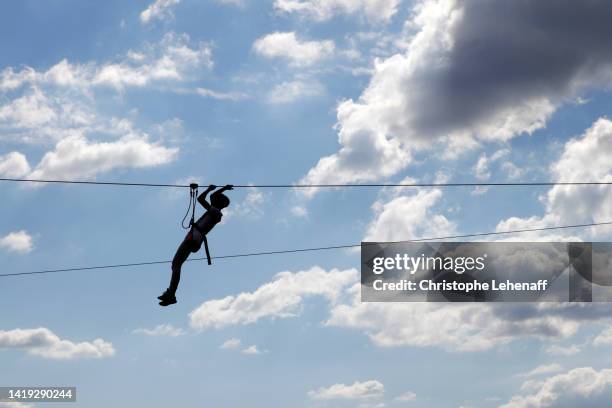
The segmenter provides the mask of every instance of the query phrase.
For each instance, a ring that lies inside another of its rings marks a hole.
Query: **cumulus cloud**
[[[487,156],[484,154],[479,157],[477,162],[474,166],[474,173],[477,178],[481,180],[486,180],[490,178],[491,174],[489,170],[489,161]]]
[[[173,8],[180,3],[180,0],[157,0],[151,4],[144,10],[140,14],[140,20],[142,24],[147,24],[154,20],[163,20],[172,19],[174,16],[173,12]]]
[[[416,393],[412,392],[413,391],[409,391],[395,398],[396,401],[403,402],[410,402],[415,401],[417,397]]]
[[[256,355],[261,354],[261,352],[257,347],[256,345],[252,345],[242,350],[241,351],[242,354],[251,355]]]
[[[523,384],[523,389],[534,390],[531,394],[513,396],[509,402],[499,408],[568,408],[581,406],[598,407],[604,407],[609,405],[609,401],[612,400],[612,370],[608,369],[596,370],[590,367],[574,369],[566,373],[557,375],[536,383],[531,382]]]
[[[612,327],[611,327],[604,329],[601,333],[596,336],[593,341],[593,345],[598,346],[607,345],[612,344]]]
[[[151,329],[143,328],[138,328],[133,330],[133,334],[136,334],[148,336],[164,336],[177,337],[186,334],[186,333],[183,329],[175,327],[169,324],[161,324]]]
[[[7,154],[0,157],[0,176],[4,177],[13,178],[19,178],[24,176],[28,174],[31,170],[28,162],[26,157],[22,154],[18,152],[12,152]]]
[[[533,227],[537,228],[561,225],[608,221],[612,220],[612,190],[605,186],[595,186],[589,187],[556,185],[549,190],[542,199],[545,211],[543,216],[534,216],[526,218],[512,217],[498,223],[497,230],[518,229]],[[559,159],[554,162],[550,169],[551,174],[554,180],[559,182],[612,181],[612,162],[608,159],[612,153],[612,123],[609,119],[601,118],[594,123],[584,134],[567,142]],[[610,227],[598,227],[583,231],[585,236],[600,237],[610,233]],[[530,239],[540,237],[550,239],[552,234],[540,233],[532,233]],[[556,237],[554,238],[577,239],[574,237]]]
[[[531,304],[451,304],[429,303],[362,303],[360,296],[360,284],[356,283],[350,290],[352,301],[332,305],[326,325],[360,330],[367,334],[373,343],[382,347],[436,347],[455,352],[471,352],[487,350],[507,344],[519,338],[534,338],[548,341],[568,338],[575,334],[581,325],[603,320],[609,319],[610,307],[604,304],[600,305],[554,304],[541,303]]]
[[[556,363],[541,365],[536,367],[528,372],[520,374],[519,377],[529,378],[557,372],[562,371],[562,366]]]
[[[22,350],[29,354],[49,359],[103,358],[110,357],[116,354],[112,344],[104,340],[99,338],[89,342],[83,342],[77,343],[59,338],[58,336],[46,328],[37,328],[35,329],[17,329],[6,331],[0,330],[0,349],[13,349]]]
[[[250,187],[246,197],[242,201],[233,205],[225,211],[226,217],[225,219],[235,216],[258,218],[264,214],[264,205],[266,198],[265,194],[259,189],[255,187]]]
[[[220,347],[222,349],[233,349],[237,348],[241,345],[241,341],[239,339],[235,338],[231,338],[224,342]]]
[[[8,251],[20,253],[28,253],[32,251],[34,246],[33,243],[33,239],[25,230],[19,230],[21,231],[12,232],[5,236],[0,238],[0,248]]]
[[[438,189],[422,190],[412,195],[402,195],[394,198],[386,203],[381,200],[377,201],[373,206],[375,218],[369,225],[363,241],[381,242],[430,237],[441,237],[456,234],[456,224],[440,214],[436,214],[432,209],[442,197],[442,192]]]
[[[46,148],[51,142],[55,145],[54,149],[43,154],[38,165],[31,165],[22,153],[15,151],[0,157],[0,174],[15,177],[33,177],[56,176],[61,178],[80,177],[92,178],[101,173],[120,168],[138,168],[164,165],[175,159],[178,149],[163,145],[163,136],[157,141],[152,141],[146,132],[136,128],[132,121],[106,114],[99,109],[99,99],[108,98],[108,88],[122,94],[128,88],[156,85],[170,88],[173,84],[191,81],[213,66],[211,46],[205,43],[193,45],[187,35],[168,33],[156,44],[146,44],[141,51],[130,51],[115,60],[106,62],[72,63],[65,59],[45,70],[38,70],[28,67],[19,70],[9,67],[0,71],[0,141],[41,146]]]
[[[275,0],[274,6],[277,11],[283,13],[294,13],[320,21],[327,20],[338,14],[342,14],[364,16],[372,22],[388,22],[397,11],[401,0],[297,0]]]
[[[209,69],[213,67],[212,49],[209,43],[201,42],[195,47],[189,46],[190,37],[185,34],[176,34],[171,32],[166,34],[158,46],[149,48],[142,58],[134,59],[127,59],[121,62],[104,64],[97,69],[92,77],[88,78],[94,85],[102,85],[111,86],[120,90],[130,86],[137,87],[145,86],[155,82],[172,81],[184,81],[201,69]]]
[[[291,214],[296,217],[301,218],[308,218],[308,210],[306,207],[302,206],[293,206],[291,209]]]
[[[513,163],[507,159],[502,161],[501,159],[509,155],[511,149],[505,148],[498,150],[491,155],[487,155],[486,153],[481,154],[472,170],[476,178],[483,181],[488,180],[491,176],[491,166],[501,161],[499,168],[504,171],[509,179],[516,179],[523,175],[524,170],[518,167]],[[479,193],[483,190],[486,192],[486,189],[480,189]]]
[[[37,77],[37,73],[34,69],[30,67],[17,71],[16,71],[11,67],[7,67],[0,72],[0,91],[3,92],[11,91],[18,88],[23,84],[35,80]]]
[[[146,44],[141,52],[129,51],[116,61],[100,63],[91,62],[83,64],[69,62],[65,58],[45,71],[37,71],[27,66],[17,73],[11,66],[0,72],[0,90],[15,90],[26,85],[32,86],[35,92],[18,102],[18,106],[30,108],[40,106],[44,108],[44,95],[40,93],[40,87],[54,86],[64,90],[84,90],[98,86],[109,86],[119,90],[129,87],[142,87],[154,83],[184,81],[190,79],[191,75],[213,67],[212,50],[211,45],[203,41],[193,46],[188,35],[169,32],[156,44]],[[40,108],[34,117],[26,117],[30,125],[48,121],[58,113]],[[24,109],[5,107],[0,108],[0,119],[10,113],[9,108],[25,117]]]
[[[324,93],[324,87],[320,82],[313,80],[305,80],[297,79],[295,80],[283,82],[274,86],[268,93],[268,101],[274,104],[284,104],[293,102],[305,98],[317,96]]]
[[[0,408],[33,408],[34,406],[35,405],[16,402],[0,402]]]
[[[463,303],[446,304],[442,303],[407,303],[361,302],[359,276],[355,269],[341,271],[336,269],[327,272],[318,267],[314,267],[309,270],[298,272],[282,272],[252,292],[246,292],[204,302],[189,314],[191,327],[200,330],[255,323],[263,319],[289,318],[299,315],[306,298],[315,296],[327,300],[329,315],[323,325],[363,332],[378,347],[434,347],[453,352],[477,352],[504,346],[518,339],[533,338],[549,343],[572,337],[584,325],[610,321],[611,307],[606,304],[555,303],[489,304]]]
[[[231,338],[224,342],[220,347],[220,349],[229,350],[234,350],[239,348],[242,344],[241,340],[235,338]],[[240,350],[240,353],[247,355],[258,355],[263,353],[256,345],[251,345]]]
[[[610,13],[612,5],[604,0],[589,0],[578,11],[572,3],[557,4],[551,1],[525,2],[444,0],[426,0],[416,3],[414,12],[406,24],[406,51],[376,62],[370,83],[357,100],[348,99],[339,104],[337,110],[340,150],[335,154],[321,158],[302,181],[306,183],[339,183],[368,181],[389,177],[408,166],[415,151],[441,149],[447,158],[451,158],[470,148],[489,142],[503,142],[522,134],[530,134],[543,127],[558,107],[574,100],[580,93],[611,83],[612,53],[607,45],[612,27],[604,17]]]
[[[547,346],[544,350],[546,353],[555,356],[566,356],[564,357],[571,356],[577,354],[581,351],[581,348],[577,345],[561,346],[563,345],[552,344],[554,345]]]
[[[365,399],[379,397],[384,394],[384,385],[380,382],[376,380],[369,380],[362,382],[356,382],[350,385],[342,384],[341,383],[315,390],[309,391],[308,394],[312,399],[325,400],[342,399],[346,400]]]
[[[35,87],[31,91],[5,105],[0,107],[0,123],[5,129],[10,125],[20,128],[35,128],[50,123],[59,116],[56,112],[50,105],[49,101],[45,94]]]
[[[328,272],[318,267],[314,267],[308,270],[293,273],[288,271],[277,274],[272,281],[261,286],[252,292],[244,292],[237,295],[231,295],[224,298],[206,301],[189,314],[191,327],[201,330],[213,328],[220,328],[233,325],[254,323],[263,318],[285,318],[297,316],[305,298],[313,296],[321,296],[334,303],[341,294],[343,287],[357,280],[357,273],[356,269],[342,270],[334,269]]]
[[[241,92],[220,92],[205,88],[199,87],[196,89],[196,93],[201,96],[218,100],[225,101],[223,100],[232,101],[238,101],[248,99],[249,95],[245,93]]]
[[[6,141],[31,144],[45,142],[49,140],[60,140],[64,137],[81,133],[94,126],[95,119],[90,98],[83,94],[75,95],[70,91],[56,95],[50,90],[51,96],[40,89],[38,85],[32,85],[15,98],[0,106],[0,141]]]
[[[237,6],[241,7],[245,5],[245,0],[216,0],[218,3],[228,5]]]
[[[59,141],[54,150],[46,153],[31,173],[30,177],[36,179],[50,178],[57,179],[69,179],[73,178],[90,179],[101,173],[120,168],[140,168],[157,166],[171,162],[178,152],[178,148],[168,148],[157,144],[153,144],[148,141],[146,136],[128,135],[116,141],[110,142],[91,142],[81,136],[69,137]]]
[[[253,50],[260,55],[269,58],[280,58],[289,62],[292,66],[299,67],[303,67],[312,65],[332,55],[335,49],[334,42],[330,40],[316,41],[311,41],[298,39],[295,32],[275,32],[259,38],[253,43]]]

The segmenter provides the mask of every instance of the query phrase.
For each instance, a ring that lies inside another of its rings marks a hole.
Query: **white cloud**
[[[10,103],[0,107],[0,124],[11,124],[15,127],[24,128],[35,128],[49,123],[57,118],[58,114],[49,106],[49,102],[46,96],[39,89],[33,88],[32,91],[14,100]]]
[[[28,253],[32,251],[34,246],[33,243],[33,239],[25,230],[19,230],[21,231],[12,232],[5,236],[0,238],[0,249],[4,249],[9,251],[21,253]]]
[[[136,334],[148,336],[165,336],[176,337],[184,335],[186,333],[183,329],[175,327],[169,324],[161,324],[151,329],[143,328],[138,328],[132,331]]]
[[[372,22],[388,22],[397,11],[401,0],[275,0],[274,6],[277,11],[285,13],[296,13],[320,21],[327,20],[338,14],[343,14],[363,16]]]
[[[257,347],[256,345],[252,345],[248,347],[242,350],[241,349],[241,353],[248,355],[256,355],[261,354],[261,352]]]
[[[495,151],[491,156],[489,156],[483,152],[473,168],[474,175],[481,180],[488,180],[491,176],[491,171],[490,166],[509,154],[510,150],[506,148]],[[509,161],[506,161],[501,164],[501,168],[506,171],[509,178],[516,179],[522,175],[522,170]]]
[[[28,174],[31,170],[28,162],[26,157],[22,154],[18,152],[12,152],[7,154],[0,157],[0,177],[19,178],[24,176]]]
[[[505,141],[522,134],[530,134],[543,127],[557,108],[587,90],[608,84],[611,78],[612,54],[605,46],[612,31],[598,16],[609,12],[610,3],[600,2],[583,11],[582,19],[593,24],[580,23],[575,17],[575,7],[568,3],[551,15],[545,2],[515,2],[493,1],[483,4],[458,0],[427,0],[417,2],[403,35],[407,51],[376,61],[370,83],[357,100],[351,99],[341,102],[337,108],[337,124],[340,148],[337,153],[321,158],[303,179],[304,183],[340,183],[373,181],[394,175],[410,164],[413,153],[417,151],[435,152],[438,157],[449,159],[485,143]],[[530,33],[538,31],[540,42],[529,41]]]
[[[128,135],[114,142],[91,142],[83,137],[78,136],[65,138],[58,143],[53,151],[47,152],[29,176],[35,179],[51,178],[56,179],[71,179],[77,175],[82,179],[88,179],[95,178],[97,174],[120,168],[140,168],[157,166],[171,162],[178,152],[178,148],[167,148],[158,144],[153,144],[148,141],[146,136]]]
[[[607,327],[609,328],[604,329],[601,333],[597,335],[593,341],[593,345],[597,346],[606,345],[612,344],[612,327]]]
[[[303,206],[295,206],[291,208],[291,212],[295,217],[302,218],[307,218],[308,216],[308,209]]]
[[[416,393],[412,392],[413,391],[409,391],[395,398],[396,401],[403,402],[410,402],[415,401],[417,397]]]
[[[438,189],[431,190],[420,190],[416,194],[399,196],[385,203],[379,200],[373,206],[375,218],[370,224],[363,240],[377,242],[404,240],[428,237],[441,237],[456,234],[456,224],[442,215],[434,213],[432,209],[442,197],[442,192]]]
[[[350,385],[347,385],[339,383],[326,388],[321,388],[317,390],[309,391],[308,394],[311,398],[321,400],[346,399],[344,400],[363,399],[381,397],[384,393],[384,385],[380,382],[376,380],[370,380],[362,382],[356,382]]]
[[[561,371],[563,369],[561,365],[556,363],[551,363],[553,364],[540,365],[530,371],[526,373],[520,374],[519,377],[530,378]]]
[[[33,408],[34,406],[35,405],[16,402],[0,402],[0,408]]]
[[[201,96],[218,100],[240,101],[241,100],[248,99],[250,95],[240,92],[222,92],[211,90],[206,88],[198,87],[196,89],[196,93]]]
[[[295,32],[275,32],[264,36],[256,40],[253,45],[253,50],[260,55],[269,58],[281,58],[287,60],[292,66],[303,67],[312,65],[332,55],[335,49],[334,42],[330,40],[316,41],[312,41],[302,40],[297,38]]]
[[[359,278],[357,271],[353,269],[342,271],[335,269],[327,272],[315,266],[309,270],[295,273],[287,272],[279,273],[272,281],[262,285],[254,291],[206,301],[190,313],[190,325],[195,329],[202,330],[255,323],[262,319],[290,318],[299,315],[307,297],[317,296],[326,299],[329,305],[329,316],[325,322],[326,326],[357,330],[365,333],[377,347],[435,347],[454,352],[474,352],[487,350],[506,345],[517,339],[531,338],[549,342],[568,338],[574,335],[583,324],[610,320],[610,309],[609,305],[559,304],[542,303],[513,305],[464,303],[458,304],[428,303],[391,303],[361,302]]]
[[[274,280],[259,287],[253,292],[244,292],[237,295],[231,295],[224,298],[206,301],[189,314],[191,326],[196,329],[203,330],[211,328],[220,328],[233,325],[254,323],[263,318],[286,318],[298,315],[304,299],[311,296],[321,296],[333,302],[341,295],[343,288],[357,279],[357,270],[351,269],[342,271],[335,268],[328,272],[318,267],[314,267],[308,270],[297,272],[282,272],[276,275]]]
[[[151,4],[144,10],[140,14],[140,19],[141,23],[146,24],[154,20],[163,20],[172,19],[174,16],[172,8],[179,4],[181,0],[157,0]]]
[[[238,348],[241,344],[241,342],[239,339],[235,338],[231,338],[224,342],[220,347],[222,349],[234,349]]]
[[[554,344],[546,347],[544,350],[547,354],[558,356],[562,356],[566,357],[580,353],[581,350],[579,346],[575,345],[563,346]]]
[[[108,62],[71,63],[65,59],[45,70],[38,71],[28,66],[18,71],[10,67],[0,71],[0,97],[0,141],[35,145],[46,148],[52,142],[56,149],[47,152],[32,172],[26,158],[19,150],[0,157],[0,174],[24,177],[56,176],[66,178],[76,175],[92,178],[100,173],[119,168],[137,168],[164,165],[176,158],[177,149],[163,145],[163,136],[157,141],[150,141],[146,132],[136,128],[131,120],[107,115],[99,109],[102,100],[109,97],[107,92],[99,92],[109,87],[120,93],[131,87],[157,86],[178,92],[170,85],[198,78],[213,65],[211,46],[205,43],[192,46],[187,35],[168,33],[158,43],[145,45],[141,51],[128,51],[125,56]]]
[[[598,371],[590,367],[574,369],[564,374],[556,375],[538,383],[524,383],[524,389],[535,390],[532,394],[515,396],[507,403],[499,408],[568,408],[581,406],[598,407],[604,407],[609,405],[609,401],[612,400],[612,369],[603,369]]]
[[[262,216],[264,213],[264,205],[266,198],[265,194],[259,189],[255,187],[250,187],[246,196],[241,202],[233,204],[227,209],[224,211],[226,220],[233,216],[257,218]]]
[[[339,140],[342,147],[337,154],[321,158],[317,163],[300,182],[304,184],[342,184],[354,182],[362,182],[390,176],[404,168],[411,160],[411,154],[398,139],[387,138],[384,132],[377,131],[378,119],[375,112],[370,112],[357,106],[351,101],[345,101],[338,106]]]
[[[49,87],[49,95],[37,85],[33,84],[16,97],[0,107],[0,142],[5,140],[21,143],[46,143],[50,140],[55,141],[68,136],[80,134],[89,130],[95,130],[97,123],[90,97],[79,91],[58,91]]]
[[[236,6],[241,7],[245,6],[245,0],[217,0],[215,1],[221,4]]]
[[[543,216],[534,216],[526,218],[512,217],[498,223],[496,230],[516,229],[606,221],[612,220],[612,190],[606,186],[568,186],[558,185],[551,188],[542,199],[545,211]],[[596,181],[607,182],[612,181],[612,162],[608,159],[612,154],[612,121],[602,118],[594,123],[592,127],[586,130],[583,135],[572,139],[566,143],[560,158],[554,162],[550,169],[553,179],[560,182],[581,182]],[[582,230],[583,236],[600,237],[610,233],[609,226]],[[544,239],[550,239],[552,234],[544,233],[532,233],[530,239],[540,237]],[[577,239],[571,236],[564,239]]]
[[[274,104],[281,104],[290,103],[305,98],[317,96],[323,94],[325,90],[322,84],[317,81],[311,80],[302,80],[298,79],[298,80],[283,82],[273,87],[268,94],[268,101]]]
[[[67,90],[83,92],[95,86],[110,86],[120,91],[128,87],[141,87],[155,83],[185,81],[204,70],[212,68],[213,64],[211,45],[205,42],[201,42],[191,47],[189,35],[169,32],[156,44],[148,44],[139,52],[129,50],[123,58],[103,63],[90,62],[85,64],[71,63],[65,58],[45,71],[37,71],[28,66],[17,72],[12,68],[4,69],[0,74],[0,91],[14,90],[29,84],[33,87],[34,92],[21,99],[16,100],[13,108],[6,106],[0,108],[0,120],[9,114],[25,116],[24,110],[36,108],[36,116],[22,118],[28,121],[30,126],[48,122],[56,115],[58,111],[44,110],[46,101],[40,87],[55,86]]]
[[[209,69],[213,67],[212,50],[210,44],[201,41],[196,48],[192,48],[188,45],[190,40],[188,35],[184,34],[179,35],[171,32],[166,34],[158,46],[150,48],[143,58],[136,61],[127,60],[116,63],[108,63],[100,66],[95,72],[94,77],[87,78],[93,85],[105,85],[121,90],[127,87],[142,87],[155,82],[174,81],[184,81],[200,71]]]
[[[75,343],[71,341],[61,339],[47,328],[37,328],[35,329],[17,329],[6,331],[0,330],[0,349],[12,349],[23,350],[29,354],[51,359],[101,358],[110,357],[116,354],[112,344],[99,338],[89,342],[85,342]]]
[[[512,180],[515,180],[521,178],[525,173],[525,169],[519,167],[513,163],[509,161],[506,161],[502,163],[501,168],[505,171],[508,178]]]
[[[237,349],[241,346],[242,342],[236,338],[231,338],[224,342],[220,347],[220,349],[227,349],[225,350]],[[239,352],[246,355],[257,355],[262,354],[262,350],[261,352],[256,345],[251,345],[244,348]]]
[[[36,71],[33,68],[27,67],[24,69],[16,72],[12,67],[6,67],[0,74],[0,91],[3,92],[10,91],[16,89],[20,87],[25,83],[29,82],[35,79],[37,75]]]
[[[549,340],[568,337],[577,332],[582,318],[595,318],[596,314],[591,310],[592,316],[576,317],[574,307],[556,307],[544,304],[507,305],[503,304],[474,304],[408,303],[361,302],[360,293],[360,286],[357,282],[350,290],[352,301],[332,305],[326,325],[336,327],[358,329],[366,333],[374,344],[383,347],[438,347],[448,351],[461,352],[483,351],[506,344],[517,338],[530,337]]]
[[[482,154],[479,158],[477,162],[474,167],[474,173],[477,178],[481,180],[486,180],[490,178],[491,174],[489,168],[489,160],[486,154]]]

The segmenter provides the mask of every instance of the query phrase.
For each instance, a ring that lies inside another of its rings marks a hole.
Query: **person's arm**
[[[233,185],[226,185],[213,193],[213,195],[218,194],[220,194],[228,190],[233,190]]]
[[[211,206],[210,205],[206,200],[206,197],[209,192],[215,190],[217,187],[214,185],[209,185],[206,190],[199,195],[197,199],[200,204],[207,210],[209,210]]]

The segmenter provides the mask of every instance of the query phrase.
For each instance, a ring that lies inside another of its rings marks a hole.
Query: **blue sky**
[[[612,122],[609,116],[612,55],[608,48],[610,4],[596,0],[553,7],[551,1],[514,3],[437,0],[216,0],[104,1],[3,2],[0,19],[0,177],[164,183],[267,184],[310,183],[512,181],[612,181]],[[359,252],[344,250],[215,261],[211,267],[200,261],[186,263],[176,306],[160,309],[155,298],[168,285],[169,265],[1,278],[0,385],[77,385],[79,406],[218,407],[533,407],[608,406],[612,395],[610,308],[606,305],[536,305],[361,304],[358,295]],[[556,187],[475,189],[351,189],[296,191],[289,189],[235,189],[223,223],[209,237],[213,255],[518,229],[612,220],[612,195],[608,187]],[[188,202],[187,191],[155,188],[52,185],[30,186],[5,183],[0,184],[0,258],[2,273],[170,259],[185,233],[179,225]],[[610,240],[610,228],[516,235],[517,240]]]

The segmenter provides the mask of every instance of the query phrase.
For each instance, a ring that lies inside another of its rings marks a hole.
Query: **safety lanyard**
[[[182,229],[191,229],[196,228],[195,223],[195,211],[198,194],[198,187],[199,187],[197,183],[191,183],[190,186],[190,192],[189,205],[186,213],[181,223]],[[212,264],[206,235],[202,233],[203,241],[207,258],[207,262],[210,266]],[[190,211],[191,209],[191,218],[188,226],[185,225],[185,221]]]
[[[190,192],[189,205],[186,213],[181,223],[183,229],[190,229],[194,225],[195,221],[195,214],[196,202],[198,194],[198,184],[192,183],[190,186]],[[189,225],[185,226],[185,221],[190,211],[191,209],[191,219]]]

